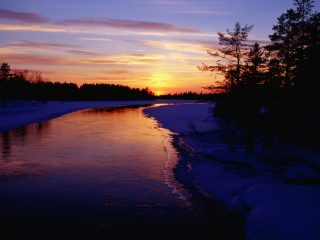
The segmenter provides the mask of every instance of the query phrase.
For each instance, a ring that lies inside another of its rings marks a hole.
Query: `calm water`
[[[212,217],[211,210],[193,196],[176,181],[172,172],[178,160],[178,156],[171,143],[172,137],[169,131],[159,128],[155,120],[145,117],[140,108],[86,110],[69,114],[49,121],[30,125],[1,134],[0,177],[0,194],[1,232],[13,238],[18,237],[48,238],[125,239],[136,237],[143,239],[151,239],[162,237],[179,237],[186,239],[221,239],[222,229]]]

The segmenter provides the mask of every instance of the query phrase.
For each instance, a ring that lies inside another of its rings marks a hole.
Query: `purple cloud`
[[[54,42],[48,42],[30,41],[17,41],[19,42],[14,42],[7,45],[14,47],[18,47],[35,48],[39,48],[43,49],[52,48],[61,48],[80,47],[79,45],[67,44],[60,43]]]
[[[38,14],[34,13],[23,12],[19,12],[2,9],[0,9],[0,18],[5,19],[14,20],[32,23],[45,23],[49,21],[48,19]]]
[[[197,29],[191,28],[180,27],[173,24],[158,22],[145,21],[127,20],[114,19],[96,18],[83,18],[66,20],[58,22],[53,21],[39,14],[35,13],[23,12],[19,12],[2,9],[0,9],[0,19],[6,19],[25,22],[28,23],[50,23],[55,25],[74,26],[99,26],[115,28],[122,29],[137,30],[152,31],[167,32],[190,33],[201,33],[203,32]]]
[[[68,25],[91,26],[101,26],[108,27],[125,29],[140,30],[153,31],[170,32],[193,33],[201,33],[203,32],[197,29],[179,27],[172,24],[156,22],[142,21],[127,20],[111,19],[97,19],[87,18],[83,18],[81,19],[75,19],[67,20],[60,22],[60,23],[64,25]]]

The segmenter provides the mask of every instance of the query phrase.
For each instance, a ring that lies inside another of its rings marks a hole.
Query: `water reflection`
[[[152,205],[156,202],[168,201],[179,205],[183,203],[171,195],[164,183],[162,174],[164,165],[167,161],[167,154],[162,147],[165,138],[169,145],[170,137],[169,131],[158,128],[155,120],[145,117],[142,112],[141,105],[128,108],[109,108],[91,109],[69,114],[53,120],[26,126],[10,131],[1,134],[1,144],[2,156],[0,177],[8,179],[18,176],[33,176],[49,172],[49,176],[53,178],[55,182],[60,182],[60,185],[47,186],[63,192],[67,195],[77,196],[77,192],[83,190],[83,186],[89,186],[88,191],[96,192],[96,195],[103,196],[103,202],[113,203],[121,202],[125,199],[138,206]],[[177,157],[175,152],[170,155],[170,164],[174,167]],[[21,186],[31,184],[27,182],[21,182]],[[74,190],[69,190],[72,184]],[[95,200],[102,201],[102,197]],[[172,175],[170,180],[175,181]],[[47,185],[46,181],[40,184]],[[71,180],[65,182],[65,178]]]
[[[1,143],[1,145],[2,159],[5,160],[9,159],[12,152],[12,147],[15,146],[23,146],[25,142],[30,141],[38,141],[45,132],[50,126],[50,121],[45,121],[43,122],[37,123],[24,126],[17,128],[13,130],[0,133]]]
[[[160,128],[155,120],[144,116],[140,107],[125,109],[121,108],[86,110],[66,115],[41,124],[35,124],[1,134],[2,161],[0,161],[0,187],[1,191],[0,210],[3,219],[9,220],[1,224],[6,233],[12,234],[18,238],[29,236],[39,239],[50,232],[57,238],[63,237],[94,239],[103,237],[105,239],[126,239],[130,238],[151,239],[155,236],[165,238],[173,237],[187,239],[210,239],[202,237],[220,233],[222,229],[213,227],[206,211],[195,213],[189,208],[187,190],[174,179],[173,170],[177,163],[178,157],[172,145],[172,136],[168,130]],[[15,231],[17,227],[22,231]]]
[[[5,133],[1,133],[1,139],[2,155],[3,159],[7,159],[9,157],[11,150],[10,133],[8,132],[3,132]]]

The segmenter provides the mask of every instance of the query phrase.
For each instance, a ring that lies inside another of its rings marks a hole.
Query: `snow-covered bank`
[[[0,132],[15,128],[20,126],[32,123],[39,122],[57,117],[67,113],[87,108],[108,107],[123,106],[136,105],[155,104],[170,103],[193,102],[195,101],[169,100],[147,100],[145,101],[93,101],[53,102],[43,102],[45,103],[26,101],[13,101],[9,103],[9,106],[2,105],[0,108]]]
[[[282,144],[277,144],[270,149],[262,151],[258,150],[252,153],[247,152],[245,146],[235,142],[227,142],[224,137],[229,134],[228,131],[235,131],[235,129],[229,128],[210,115],[211,104],[189,104],[187,105],[163,106],[155,108],[149,108],[144,110],[146,114],[157,119],[164,127],[179,134],[179,140],[181,147],[188,150],[190,156],[187,160],[191,178],[198,189],[209,197],[217,198],[240,212],[246,219],[247,238],[252,240],[261,239],[320,239],[320,210],[319,206],[320,198],[320,155],[318,151],[314,151],[290,147]]]

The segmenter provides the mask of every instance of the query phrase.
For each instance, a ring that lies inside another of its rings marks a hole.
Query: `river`
[[[92,109],[71,113],[55,119],[25,126],[0,134],[1,139],[0,168],[0,195],[1,231],[3,236],[8,235],[10,240],[14,238],[51,239],[127,239],[137,238],[142,239],[176,238],[183,239],[223,239],[226,231],[224,220],[212,213],[212,207],[197,197],[174,178],[173,170],[177,164],[179,156],[172,144],[173,134],[169,131],[160,127],[154,119],[146,117],[142,112],[143,107],[127,107],[129,108],[108,108]]]

